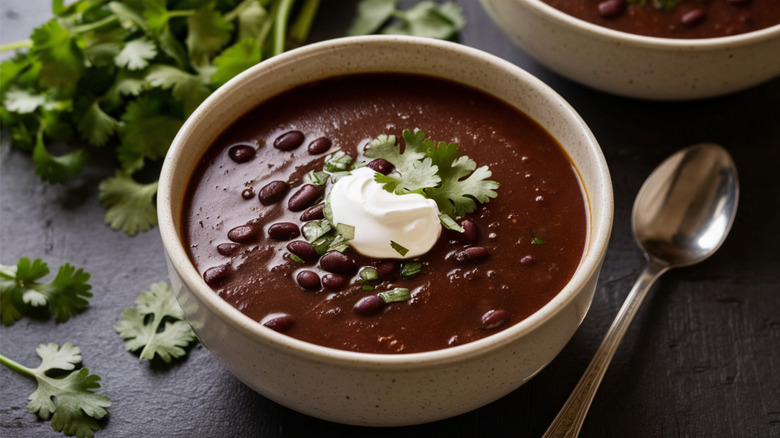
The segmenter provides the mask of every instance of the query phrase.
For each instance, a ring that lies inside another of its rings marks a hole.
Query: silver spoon
[[[720,247],[732,225],[736,212],[739,195],[738,179],[735,164],[726,150],[715,144],[703,143],[688,147],[672,155],[653,171],[641,188],[633,205],[632,228],[636,241],[643,250],[648,263],[630,292],[590,364],[561,410],[545,433],[544,437],[574,437],[578,435],[594,396],[610,362],[628,327],[647,293],[658,278],[669,269],[693,265],[706,259]]]

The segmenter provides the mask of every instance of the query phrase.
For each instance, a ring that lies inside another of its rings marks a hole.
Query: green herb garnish
[[[405,146],[403,153],[394,136],[381,135],[369,143],[365,152],[367,158],[383,158],[395,166],[395,171],[387,175],[377,173],[375,180],[389,192],[401,195],[408,193],[419,193],[435,201],[441,213],[448,216],[452,221],[442,219],[442,223],[448,228],[457,230],[462,228],[453,224],[456,218],[461,217],[476,210],[478,203],[486,203],[496,196],[499,183],[488,179],[493,175],[487,166],[477,167],[476,163],[467,156],[460,156],[457,143],[435,142],[426,138],[422,130],[403,130]]]
[[[391,240],[390,245],[396,252],[402,256],[405,256],[408,252],[409,250],[401,245]]]
[[[465,24],[465,20],[462,9],[453,2],[438,3],[431,1],[422,1],[405,11],[397,9],[397,0],[362,0],[358,6],[358,14],[348,31],[348,35],[356,35],[376,33],[413,35],[445,39],[451,39],[455,37]]]
[[[336,225],[336,230],[346,241],[354,239],[355,227],[347,224],[340,223]]]
[[[423,265],[419,262],[409,262],[403,264],[400,270],[400,275],[405,278],[409,278],[416,275],[420,273]]]
[[[37,368],[28,368],[0,354],[0,363],[20,374],[35,379],[38,387],[29,397],[27,408],[42,420],[51,420],[52,429],[70,436],[76,436],[82,438],[91,438],[100,427],[98,421],[107,415],[107,408],[111,406],[110,398],[93,392],[100,387],[98,375],[90,374],[87,368],[76,369],[82,362],[80,348],[70,343],[66,343],[61,346],[55,343],[40,344],[35,351],[42,360]]]
[[[129,351],[134,352],[140,350],[139,359],[151,359],[157,356],[166,362],[184,356],[188,345],[197,339],[189,324],[185,321],[183,312],[176,299],[170,284],[166,282],[159,282],[151,285],[150,289],[141,293],[135,300],[136,306],[125,309],[121,315],[121,319],[113,326],[117,332],[125,341],[125,348]]]
[[[378,293],[378,296],[386,303],[400,302],[409,300],[411,297],[409,288],[395,288],[391,290]]]
[[[32,261],[27,257],[19,259],[16,265],[6,266],[0,264],[0,312],[3,324],[7,326],[12,324],[34,308],[45,308],[53,316],[57,322],[63,322],[88,307],[88,298],[92,298],[91,287],[88,283],[90,274],[67,263],[60,267],[54,279],[49,282],[39,281],[50,272],[47,264],[40,259]]]
[[[361,269],[359,273],[360,278],[364,281],[374,281],[380,278],[377,269],[370,266],[368,266]]]

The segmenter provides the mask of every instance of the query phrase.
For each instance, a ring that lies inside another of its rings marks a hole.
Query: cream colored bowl
[[[780,76],[780,25],[746,34],[725,37],[701,39],[675,39],[640,36],[605,28],[570,16],[538,0],[480,0],[488,14],[514,43],[542,64],[565,77],[595,89],[627,97],[655,100],[691,100],[718,96],[746,89],[776,77]]]
[[[562,98],[534,77],[510,63],[477,50],[458,44],[410,37],[376,36],[338,39],[306,46],[270,59],[246,71],[216,91],[186,122],[169,150],[160,179],[158,198],[159,225],[168,261],[171,282],[186,315],[203,344],[232,374],[265,397],[306,414],[335,422],[372,426],[409,425],[447,418],[483,406],[518,388],[548,364],[571,338],[590,306],[611,230],[613,203],[610,175],[598,143],[580,117]],[[260,102],[292,87],[332,76],[359,72],[403,72],[436,76],[467,84],[504,99],[541,123],[564,145],[580,172],[587,192],[590,212],[588,248],[576,273],[562,292],[539,311],[518,324],[485,339],[448,349],[423,353],[392,355],[368,354],[331,349],[293,339],[258,324],[221,299],[206,284],[190,262],[181,241],[181,211],[186,185],[202,154],[222,130]]]

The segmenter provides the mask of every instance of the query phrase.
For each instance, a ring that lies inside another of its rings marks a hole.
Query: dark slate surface
[[[512,45],[489,20],[476,0],[460,1],[470,21],[460,41],[512,61],[539,77],[566,98],[588,123],[602,145],[613,176],[616,201],[614,231],[593,305],[581,328],[558,357],[534,379],[504,398],[470,413],[436,423],[397,429],[367,429],[333,424],[296,413],[253,393],[220,367],[203,347],[194,347],[186,359],[169,366],[139,360],[127,352],[113,327],[123,309],[153,282],[167,280],[161,243],[156,229],[132,238],[111,230],[102,223],[103,210],[97,200],[96,183],[111,171],[111,164],[97,165],[64,187],[39,183],[29,157],[9,147],[6,136],[0,149],[0,264],[15,264],[19,257],[41,258],[55,268],[67,261],[92,273],[93,297],[90,310],[62,324],[26,318],[10,327],[0,327],[0,352],[28,366],[39,363],[34,350],[39,343],[71,341],[81,347],[85,366],[102,377],[102,392],[114,401],[99,437],[147,436],[188,437],[238,436],[291,437],[309,436],[540,437],[576,383],[644,263],[630,235],[630,211],[634,196],[653,167],[674,151],[694,142],[715,141],[730,149],[740,171],[742,197],[732,234],[717,254],[699,266],[669,272],[657,284],[627,334],[601,386],[582,430],[582,437],[780,437],[780,182],[780,79],[731,96],[689,103],[640,102],[592,91],[549,72]],[[0,366],[0,437],[61,437],[26,409],[27,397],[35,389],[33,383]],[[49,15],[49,1],[3,0],[0,6],[0,42],[5,43],[25,37]],[[338,37],[347,26],[354,2],[324,1],[315,38]]]

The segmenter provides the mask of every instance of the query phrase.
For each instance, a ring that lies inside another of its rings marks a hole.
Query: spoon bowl
[[[632,229],[636,240],[648,257],[659,263],[667,263],[672,267],[681,267],[699,263],[714,253],[721,245],[734,218],[738,201],[738,190],[737,173],[733,160],[722,147],[711,143],[702,143],[687,148],[671,156],[648,177],[637,195],[632,214]]]
[[[632,230],[636,241],[643,251],[648,263],[630,292],[589,365],[567,401],[546,432],[543,437],[577,437],[599,385],[614,354],[644,298],[658,277],[671,268],[689,266],[705,260],[719,248],[727,236],[735,217],[739,195],[737,171],[733,160],[723,147],[710,143],[700,143],[681,150],[669,157],[654,170],[639,190],[632,212]]]

